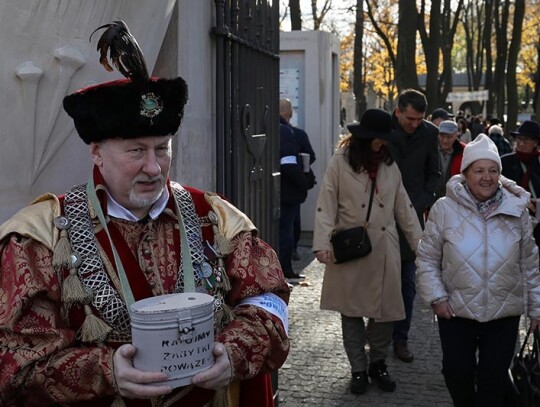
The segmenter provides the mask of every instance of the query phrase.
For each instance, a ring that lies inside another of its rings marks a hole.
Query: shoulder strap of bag
[[[523,341],[522,345],[520,349],[519,356],[520,359],[523,359],[524,353],[527,346],[530,335],[532,331],[529,326],[529,328],[525,337]]]
[[[368,222],[369,220],[372,207],[373,200],[375,187],[375,180],[372,180],[372,184],[369,201],[368,208],[368,213],[367,211],[366,219],[365,224],[366,222],[366,227],[367,229]]]

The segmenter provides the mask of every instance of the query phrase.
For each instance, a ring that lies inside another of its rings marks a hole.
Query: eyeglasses
[[[538,139],[534,137],[522,136],[516,136],[516,143],[538,143],[539,140]]]

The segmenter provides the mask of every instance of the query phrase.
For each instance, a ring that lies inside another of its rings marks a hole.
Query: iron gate
[[[279,2],[275,0],[215,0],[216,22],[213,32],[216,37],[216,83],[217,113],[216,117],[217,153],[217,189],[248,215],[258,228],[262,238],[277,249],[278,244],[279,192],[279,16]]]

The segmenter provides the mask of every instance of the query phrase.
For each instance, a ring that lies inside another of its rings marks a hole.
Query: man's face
[[[538,148],[539,140],[538,138],[524,135],[519,135],[515,137],[516,141],[516,145],[515,150],[522,153],[531,153],[535,152]]]
[[[160,197],[166,184],[171,164],[171,136],[153,136],[133,139],[108,139],[99,143],[92,143],[90,148],[94,164],[98,166],[103,177],[108,191],[118,203],[140,218],[145,217],[151,207]]]
[[[435,126],[439,127],[440,123],[441,123],[446,120],[449,120],[446,118],[441,117],[433,119],[431,121]]]
[[[403,112],[397,106],[395,110],[399,125],[404,132],[408,134],[414,133],[421,123],[424,117],[424,112],[420,112],[416,111],[413,107],[408,105]]]
[[[446,152],[449,152],[452,148],[453,143],[457,140],[458,136],[458,132],[454,132],[456,133],[439,133],[439,141],[441,149]]]

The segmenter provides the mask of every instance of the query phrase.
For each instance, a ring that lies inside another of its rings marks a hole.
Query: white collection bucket
[[[213,351],[214,336],[213,297],[203,293],[181,293],[153,297],[141,300],[131,304],[132,343],[137,349],[133,362],[136,369],[147,371],[158,371],[166,373],[170,379],[165,384],[169,385],[174,388],[191,384],[191,379],[195,374],[212,366],[214,362]]]

